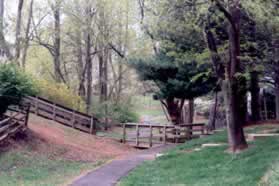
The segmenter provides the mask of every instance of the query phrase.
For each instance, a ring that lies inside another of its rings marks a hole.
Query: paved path
[[[100,168],[90,173],[71,184],[71,186],[115,186],[117,182],[135,168],[142,163],[147,160],[154,160],[156,155],[157,154],[167,149],[176,146],[174,145],[165,145],[167,146],[163,146],[155,147],[151,149],[143,151],[141,153],[133,155],[132,156],[117,160],[113,160],[112,162],[107,164]]]

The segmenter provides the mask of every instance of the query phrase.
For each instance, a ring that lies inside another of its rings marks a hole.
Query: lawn
[[[0,186],[14,186],[18,185],[23,186],[51,186],[62,185],[66,183],[72,179],[76,176],[87,170],[92,169],[98,165],[98,163],[92,164],[94,163],[76,162],[67,160],[48,157],[47,155],[36,153],[30,153],[27,148],[25,149],[10,150],[7,152],[1,152],[0,157]]]
[[[226,152],[227,146],[211,147],[203,148],[199,151],[194,151],[194,149],[200,148],[203,143],[226,143],[227,141],[225,132],[221,132],[208,137],[190,141],[171,150],[161,157],[154,161],[145,163],[131,173],[121,181],[120,186],[169,186],[225,186],[244,186],[267,185],[279,185],[279,137],[270,137],[249,142],[249,149],[237,155],[233,155]],[[258,127],[246,129],[249,133],[272,128],[269,126]],[[276,129],[279,127],[272,126]]]
[[[160,123],[164,124],[168,123],[160,102],[156,100],[153,99],[152,95],[148,95],[146,96],[135,96],[133,99],[133,103],[135,107],[134,109],[136,113],[140,116],[140,118],[149,120],[151,122],[156,123]]]

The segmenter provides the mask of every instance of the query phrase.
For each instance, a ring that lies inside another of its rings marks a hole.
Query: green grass
[[[47,156],[43,154],[35,153],[30,153],[27,148],[24,150],[10,150],[6,152],[0,152],[0,186],[56,186],[64,184],[70,181],[76,176],[80,175],[84,171],[92,169],[100,164],[98,163],[88,163],[76,162],[67,160],[59,159],[55,159]]]
[[[156,100],[153,99],[151,95],[147,95],[149,96],[135,96],[133,99],[133,103],[135,106],[134,110],[141,118],[144,117],[149,117],[151,121],[152,122],[156,123],[160,123],[164,124],[167,123],[167,119],[166,118],[160,102]]]
[[[279,138],[273,137],[257,140],[249,144],[249,149],[237,155],[233,155],[226,152],[227,146],[213,147],[204,148],[200,151],[189,152],[204,143],[226,143],[227,141],[225,132],[221,132],[209,137],[193,140],[170,151],[165,156],[161,157],[154,161],[145,163],[134,171],[127,177],[122,180],[120,184],[122,186],[176,186],[245,186],[268,185],[279,185]],[[249,129],[249,132],[259,131],[258,127],[254,129]]]

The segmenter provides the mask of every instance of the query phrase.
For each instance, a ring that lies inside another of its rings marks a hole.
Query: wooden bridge
[[[88,115],[72,109],[66,107],[50,101],[40,97],[27,97],[23,100],[31,105],[30,106],[30,112],[31,112],[41,117],[52,120],[64,125],[87,133],[94,134],[96,133],[98,120],[96,117]]]
[[[126,123],[122,124],[123,130],[123,136],[121,141],[124,143],[128,143],[132,146],[139,148],[149,148],[157,145],[171,143],[182,143],[186,141],[195,137],[199,137],[199,136],[208,134],[207,129],[205,123],[185,124],[181,124],[177,126],[171,125],[148,124],[132,123]]]
[[[0,142],[7,138],[13,134],[14,134],[20,130],[25,130],[27,126],[28,122],[29,114],[29,105],[22,105],[18,106],[14,106],[10,107],[4,116],[4,117],[0,122]]]

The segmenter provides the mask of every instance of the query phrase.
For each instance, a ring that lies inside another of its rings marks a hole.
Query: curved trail
[[[70,186],[115,186],[119,180],[127,175],[131,171],[138,166],[147,160],[153,160],[156,158],[156,154],[173,147],[176,145],[171,144],[173,145],[168,145],[155,147],[151,149],[143,151],[141,153],[122,158],[123,159],[117,159],[103,166],[98,169],[91,172],[85,176],[73,182]]]

